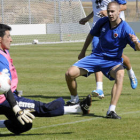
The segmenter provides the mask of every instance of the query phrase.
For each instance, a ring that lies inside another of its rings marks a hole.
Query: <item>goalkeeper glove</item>
[[[23,125],[26,123],[24,122],[28,123],[32,123],[32,119],[36,118],[35,117],[34,115],[29,112],[34,112],[28,109],[22,109],[24,110],[20,109],[21,108],[17,105],[16,104],[13,108],[13,112],[14,111],[19,122]]]

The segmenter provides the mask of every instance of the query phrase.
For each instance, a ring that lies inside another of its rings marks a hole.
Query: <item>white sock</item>
[[[108,114],[112,111],[116,112],[115,111],[116,106],[114,105],[110,105],[108,110],[107,113]]]
[[[96,82],[96,90],[101,89],[99,90],[103,90],[103,82]]]
[[[132,67],[129,71],[128,69],[127,71],[129,78],[135,77],[133,76],[135,75],[133,69],[132,71]]]
[[[5,128],[6,127],[4,123],[5,120],[0,120],[0,128]]]
[[[79,104],[71,106],[64,106],[64,114],[71,114],[74,113],[72,114],[77,113],[82,113],[82,112],[81,108]]]
[[[79,102],[79,98],[77,94],[76,96],[71,95],[71,102],[78,103]]]

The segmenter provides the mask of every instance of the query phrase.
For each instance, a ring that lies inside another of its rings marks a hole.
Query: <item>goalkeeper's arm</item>
[[[30,113],[30,110],[24,110],[20,109],[20,108],[17,104],[13,94],[11,90],[11,89],[6,93],[4,93],[5,96],[7,100],[11,106],[17,118],[22,125],[24,125],[26,121],[26,123],[32,123],[32,119],[34,119],[35,118],[33,114]]]

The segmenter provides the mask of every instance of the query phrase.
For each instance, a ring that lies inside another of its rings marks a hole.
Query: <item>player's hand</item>
[[[79,60],[85,57],[85,52],[81,52],[78,57]]]
[[[84,18],[80,20],[79,23],[80,24],[85,25],[86,22],[88,22],[87,18]]]
[[[19,122],[23,125],[26,123],[24,122],[28,123],[32,123],[32,120],[36,117],[32,114],[30,113],[34,111],[32,110],[27,109],[21,110],[18,105],[16,105],[13,107],[13,111],[14,111]]]
[[[131,34],[129,34],[129,35],[131,39],[134,43],[138,43],[138,39],[135,35]]]
[[[107,17],[107,11],[105,10],[103,10],[99,12],[100,17]]]
[[[17,112],[16,116],[20,123],[23,125],[26,123],[24,122],[28,123],[32,123],[32,119],[34,119],[35,118],[33,114],[30,113],[30,110],[23,109],[25,110],[21,110]]]

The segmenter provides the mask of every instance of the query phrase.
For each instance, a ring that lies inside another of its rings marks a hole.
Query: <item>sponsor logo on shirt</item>
[[[35,104],[34,103],[30,103],[19,101],[21,102],[17,102],[17,103],[19,106],[20,107],[30,108],[34,109],[35,108]]]

